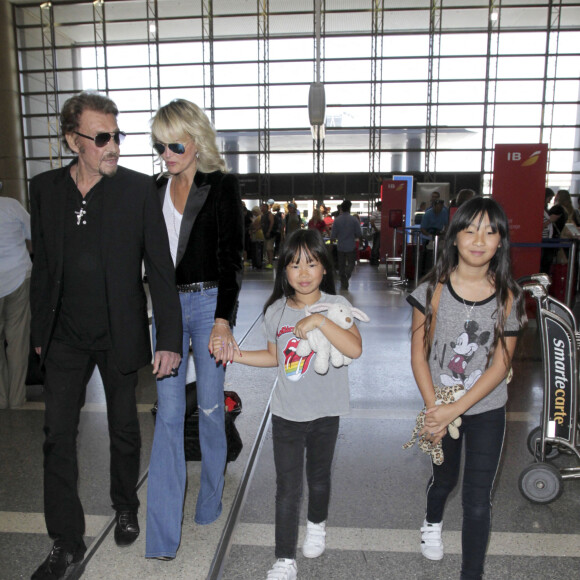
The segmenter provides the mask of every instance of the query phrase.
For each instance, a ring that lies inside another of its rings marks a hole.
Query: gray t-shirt
[[[468,391],[486,369],[487,357],[494,335],[494,328],[497,305],[495,294],[485,300],[478,302],[465,301],[455,293],[449,281],[442,290],[438,307],[435,333],[429,363],[434,386],[450,386],[462,383]],[[504,379],[493,391],[465,412],[466,415],[478,414],[504,406],[507,401],[507,385]],[[406,300],[424,314],[426,309],[425,303],[427,284],[423,283]],[[520,328],[516,315],[515,308],[512,308],[506,323],[505,336],[517,336]]]
[[[267,309],[264,323],[267,340],[276,344],[278,359],[278,381],[272,397],[271,408],[273,414],[288,420],[300,422],[309,421],[328,416],[337,416],[347,414],[350,409],[350,397],[348,381],[348,366],[336,368],[330,363],[328,372],[323,376],[314,371],[314,363],[315,353],[302,357],[297,356],[295,351],[299,341],[293,333],[295,324],[305,316],[304,310],[290,307],[285,298],[281,298]],[[350,304],[343,296],[323,293],[318,303],[333,303]]]

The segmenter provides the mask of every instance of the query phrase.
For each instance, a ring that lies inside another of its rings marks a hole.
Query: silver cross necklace
[[[80,226],[81,224],[86,225],[86,221],[82,218],[87,214],[86,207],[88,202],[87,198],[89,194],[83,198],[79,210],[74,212],[77,218],[76,226]],[[80,194],[80,190],[78,190],[78,179],[79,169],[77,164],[77,169],[75,177],[75,186]]]

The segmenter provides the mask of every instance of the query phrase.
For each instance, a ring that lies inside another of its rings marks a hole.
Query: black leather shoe
[[[140,530],[138,522],[137,513],[130,511],[118,511],[116,517],[117,521],[114,534],[115,541],[118,546],[130,546],[137,538],[139,536]]]
[[[51,551],[45,560],[33,574],[30,580],[56,580],[63,578],[69,566],[82,560],[86,549],[84,546],[80,547],[74,552],[69,551],[60,540],[56,540]]]

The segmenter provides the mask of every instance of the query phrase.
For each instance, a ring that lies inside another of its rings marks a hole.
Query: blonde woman
[[[191,344],[196,371],[200,440],[202,455],[201,479],[195,514],[196,524],[210,524],[221,515],[227,448],[224,423],[224,392],[225,364],[217,364],[210,349],[215,338],[224,346],[225,360],[231,360],[239,349],[231,330],[235,322],[236,304],[241,285],[243,238],[243,214],[237,179],[226,172],[225,163],[217,149],[215,132],[204,112],[196,105],[186,100],[178,99],[159,109],[151,123],[152,144],[167,169],[157,180],[175,270],[176,282],[182,309],[184,362]],[[146,558],[174,559],[180,543],[186,478],[183,434],[184,430],[186,361],[171,376],[157,382],[158,408],[148,483]]]

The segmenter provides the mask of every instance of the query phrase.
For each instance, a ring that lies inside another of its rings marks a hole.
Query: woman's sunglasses
[[[181,143],[170,143],[166,145],[158,142],[153,144],[153,147],[159,155],[163,155],[167,147],[171,151],[176,154],[181,155],[185,153],[185,145]]]
[[[89,136],[81,133],[75,130],[74,133],[80,136],[94,141],[95,145],[100,148],[101,148],[108,144],[112,137],[117,145],[121,145],[126,137],[125,133],[121,131],[99,133],[94,137]]]

